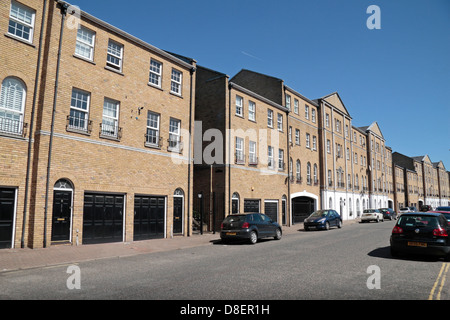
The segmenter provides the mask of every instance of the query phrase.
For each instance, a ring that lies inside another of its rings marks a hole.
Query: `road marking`
[[[441,294],[442,289],[445,283],[446,277],[450,264],[448,263],[443,263],[438,276],[435,282],[428,298],[428,300],[433,300],[434,293],[440,281],[440,286],[436,296],[435,300],[440,300]]]

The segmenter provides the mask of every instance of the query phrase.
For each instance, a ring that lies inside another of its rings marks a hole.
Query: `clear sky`
[[[378,122],[387,144],[395,151],[410,156],[428,155],[433,162],[443,161],[446,168],[450,172],[450,0],[225,0],[127,0],[70,0],[71,4],[159,48],[194,58],[198,64],[233,76],[243,68],[284,79],[287,85],[312,100],[338,91],[352,118],[354,126],[368,126],[374,121]],[[365,23],[373,14],[365,12],[370,5],[377,5],[380,9],[381,29],[370,30]]]

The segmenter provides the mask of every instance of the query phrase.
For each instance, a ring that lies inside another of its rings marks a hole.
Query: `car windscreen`
[[[429,216],[411,215],[406,216],[402,215],[399,219],[398,225],[401,227],[410,227],[414,228],[421,227],[427,227],[434,228],[438,227],[438,218],[433,216]]]
[[[450,208],[449,206],[446,206],[442,207],[438,207],[437,206],[436,211],[449,211],[450,213]]]
[[[327,211],[323,210],[319,210],[314,212],[309,216],[312,217],[325,217],[327,215]]]

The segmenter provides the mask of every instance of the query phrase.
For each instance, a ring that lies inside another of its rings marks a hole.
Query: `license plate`
[[[226,235],[233,236],[237,235],[236,234],[235,232],[227,232]]]
[[[427,247],[427,243],[417,242],[408,242],[408,246],[424,247]]]

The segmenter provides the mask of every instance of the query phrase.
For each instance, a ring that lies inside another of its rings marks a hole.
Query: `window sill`
[[[181,94],[175,93],[171,91],[170,94],[176,97],[183,99],[183,96]]]
[[[33,48],[37,48],[36,47],[33,43],[28,41],[24,39],[8,33],[4,34],[5,36],[6,37],[7,37],[14,40],[18,41],[29,46]]]
[[[154,144],[150,144],[152,143],[145,142],[144,146],[148,148],[151,148],[161,150],[161,146]]]
[[[113,68],[107,65],[103,68],[109,71],[111,71],[119,75],[124,76],[124,74],[120,71]]]
[[[84,135],[89,136],[91,136],[91,133],[86,130],[80,129],[71,128],[67,127],[66,130],[68,132],[70,132]]]
[[[120,142],[120,138],[113,136],[101,134],[99,136],[100,138],[109,140],[114,141]]]
[[[22,134],[17,134],[5,132],[0,132],[0,137],[4,137],[16,139],[21,140],[27,140],[27,138]]]
[[[95,62],[84,57],[80,56],[76,54],[73,54],[73,57],[86,62],[91,64],[96,65],[96,63]]]
[[[148,86],[159,90],[164,91],[160,86],[157,86],[157,85],[150,82],[147,83]]]

